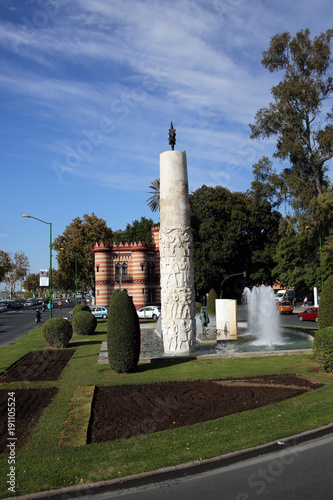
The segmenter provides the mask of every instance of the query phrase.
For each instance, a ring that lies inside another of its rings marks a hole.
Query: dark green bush
[[[199,314],[201,310],[202,305],[201,304],[200,302],[195,302],[195,310],[196,314]]]
[[[316,332],[315,337],[313,343],[313,350],[316,361],[325,372],[333,373],[333,326],[330,326]]]
[[[139,320],[135,307],[132,300],[125,291],[116,291],[111,297],[109,309],[109,315],[107,323],[107,336],[108,358],[112,370],[118,373],[135,371],[139,360],[141,338]]]
[[[213,289],[211,289],[208,294],[207,301],[207,311],[208,315],[215,315],[215,300],[218,299],[218,296],[215,290]]]
[[[73,315],[72,325],[73,329],[73,333],[76,335],[92,335],[95,331],[97,324],[97,320],[90,311],[84,311],[79,311],[75,316]]]
[[[90,312],[90,309],[88,305],[84,304],[79,304],[75,306],[72,313],[73,314],[73,318],[78,312],[84,311],[86,311]]]
[[[318,319],[318,325],[320,330],[333,325],[333,275],[329,276],[324,283],[323,289],[320,296],[319,310]]]
[[[46,321],[42,327],[42,335],[45,341],[50,347],[62,348],[66,348],[72,336],[72,327],[70,322],[62,318],[51,318]]]

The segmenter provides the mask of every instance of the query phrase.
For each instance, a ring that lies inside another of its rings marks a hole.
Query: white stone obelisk
[[[196,333],[193,252],[193,239],[190,227],[190,214],[186,152],[172,151],[160,153],[160,244],[161,308],[162,334],[165,354],[173,355],[178,354],[185,354],[194,349]]]

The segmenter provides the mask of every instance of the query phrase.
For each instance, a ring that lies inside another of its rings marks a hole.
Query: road
[[[9,310],[0,314],[0,346],[3,346],[19,338],[27,333],[40,327],[41,324],[35,324],[35,317],[36,309],[41,310],[42,323],[49,319],[49,310],[47,309],[43,313],[40,305],[35,307],[24,308],[20,310]],[[70,305],[65,305],[61,307],[61,317],[67,312],[74,307],[75,303]],[[59,317],[59,307],[54,304],[53,311],[53,317]]]
[[[109,498],[120,498],[124,500],[154,500],[158,498],[177,500],[248,500],[260,498],[274,500],[295,500],[316,499],[327,500],[332,498],[333,486],[332,464],[333,448],[333,433],[293,447],[287,447],[281,444],[281,451],[253,458],[200,474],[151,484],[129,490],[124,489],[113,493],[109,492],[90,496],[96,500],[103,500]]]

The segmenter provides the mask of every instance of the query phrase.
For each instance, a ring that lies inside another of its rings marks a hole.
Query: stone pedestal
[[[237,338],[237,301],[233,299],[217,299],[215,302],[216,314],[216,318],[217,340],[223,340],[232,337]]]
[[[193,240],[190,225],[190,213],[188,191],[188,183],[186,153],[179,151],[169,151],[160,154],[160,243],[161,306],[162,332],[165,353],[170,355],[187,353],[194,349],[196,332],[193,254]]]

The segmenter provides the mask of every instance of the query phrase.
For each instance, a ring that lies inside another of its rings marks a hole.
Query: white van
[[[287,300],[291,302],[293,302],[293,301],[295,297],[295,289],[281,289],[276,292],[275,299],[277,301]]]

